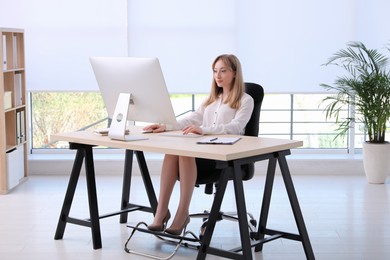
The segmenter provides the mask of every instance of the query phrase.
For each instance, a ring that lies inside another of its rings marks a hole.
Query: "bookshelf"
[[[0,28],[0,60],[1,64],[0,69],[0,98],[1,102],[0,111],[0,188],[0,194],[6,194],[27,178],[27,143],[26,118],[27,114],[26,107],[25,65],[24,54],[24,29]]]

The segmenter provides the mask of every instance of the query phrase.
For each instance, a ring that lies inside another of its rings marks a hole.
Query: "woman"
[[[236,56],[224,54],[217,57],[212,64],[213,76],[211,91],[209,95],[199,108],[188,116],[180,120],[174,128],[182,130],[183,134],[187,134],[191,133],[198,134],[244,134],[246,125],[250,118],[254,106],[252,97],[244,92],[244,85],[242,72],[240,62]],[[160,190],[158,207],[152,224],[148,225],[148,229],[154,231],[162,231],[174,235],[180,235],[190,221],[189,214],[189,207],[197,176],[197,168],[195,158],[182,156],[170,155],[165,155],[163,163],[160,184]],[[172,223],[170,227],[165,229],[167,223],[171,216],[168,208],[171,195],[175,184],[178,178],[180,179],[180,198],[178,207]],[[157,133],[167,130],[167,125],[152,124],[143,129]]]

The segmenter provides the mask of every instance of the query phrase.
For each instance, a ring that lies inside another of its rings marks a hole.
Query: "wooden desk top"
[[[122,141],[112,140],[106,136],[100,136],[90,131],[83,131],[64,133],[51,135],[52,141],[65,141],[75,143],[109,147],[114,148],[121,148],[130,150],[187,156],[226,161],[242,158],[296,148],[302,146],[304,142],[291,140],[270,138],[242,136],[242,139],[232,145],[220,145],[212,144],[208,145],[196,143],[199,138],[179,137],[164,136],[158,133],[152,134],[141,134],[141,127],[130,127],[130,134],[137,135],[141,135],[148,138],[147,140],[131,141]]]

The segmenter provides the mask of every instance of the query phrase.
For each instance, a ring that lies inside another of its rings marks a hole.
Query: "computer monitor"
[[[134,121],[154,123],[161,123],[175,125],[176,119],[160,65],[158,58],[124,57],[91,57],[90,61],[100,90],[109,116],[112,120],[110,132],[117,120],[122,123],[128,121]],[[123,136],[126,130],[123,129]],[[118,115],[116,109],[120,111]],[[124,118],[118,118],[124,115]],[[122,139],[113,137],[113,139]],[[129,98],[131,94],[131,101]]]

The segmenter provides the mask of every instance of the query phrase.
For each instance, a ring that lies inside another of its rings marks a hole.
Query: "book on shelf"
[[[25,121],[25,111],[21,110],[23,111],[18,111],[16,114],[16,141],[17,145],[21,144],[26,141]]]
[[[4,108],[5,110],[13,108],[12,107],[12,92],[10,91],[5,91],[4,94]]]
[[[16,72],[14,78],[14,97],[15,107],[21,106],[23,103],[22,83],[22,73],[18,72]]]
[[[13,35],[13,68],[19,68],[18,59],[18,39],[16,35]]]
[[[16,143],[18,146],[21,142],[19,141],[21,140],[20,137],[21,127],[20,122],[21,124],[20,115],[21,117],[20,112],[17,112],[16,115]]]
[[[2,62],[1,60],[2,64],[3,70],[7,70],[7,52],[6,39],[6,35],[2,35]]]
[[[24,143],[26,140],[25,122],[25,111],[23,110],[19,112],[20,114],[20,143]]]

